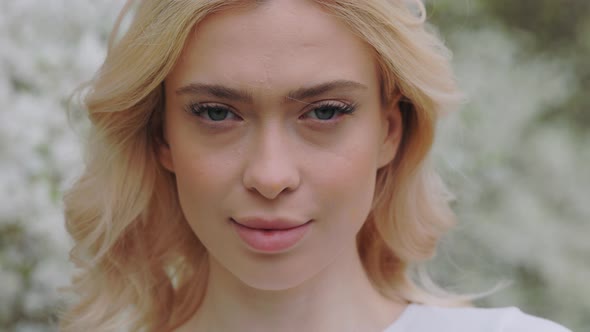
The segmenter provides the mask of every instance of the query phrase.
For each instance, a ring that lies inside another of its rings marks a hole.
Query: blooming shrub
[[[460,291],[479,291],[505,279],[514,280],[513,285],[482,301],[481,305],[518,305],[526,311],[554,319],[574,329],[589,325],[590,293],[590,270],[587,265],[590,243],[587,239],[590,210],[590,163],[589,134],[571,129],[566,122],[545,121],[547,110],[558,109],[580,87],[575,70],[567,60],[522,51],[519,38],[513,36],[501,25],[491,25],[474,30],[455,28],[446,36],[455,54],[454,61],[460,84],[470,98],[461,111],[450,115],[442,121],[433,157],[458,198],[455,207],[461,224],[443,243],[441,253],[430,266],[441,282]],[[107,34],[122,3],[112,0],[20,0],[0,2],[0,190],[0,329],[14,331],[53,331],[56,310],[64,298],[56,289],[67,284],[72,267],[67,261],[71,243],[64,229],[61,194],[80,171],[82,160],[79,142],[84,132],[84,119],[75,117],[69,122],[65,111],[69,95],[78,84],[90,78],[104,58]],[[448,10],[461,10],[449,5]]]

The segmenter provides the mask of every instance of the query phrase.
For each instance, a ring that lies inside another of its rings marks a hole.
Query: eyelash
[[[319,119],[316,114],[315,122],[318,122],[324,125],[334,124],[339,121],[338,119],[345,115],[350,115],[356,111],[357,107],[356,103],[348,104],[342,102],[328,101],[324,101],[303,114],[302,117],[310,113],[325,110],[329,110],[334,112],[334,115],[329,119]],[[191,103],[186,106],[185,110],[188,114],[202,118],[206,122],[214,126],[226,126],[221,123],[227,122],[227,117],[217,121],[210,119],[206,119],[204,115],[211,111],[226,111],[232,114],[234,118],[240,118],[231,108],[222,104],[211,103],[207,104],[197,103]]]
[[[339,114],[338,118],[345,115],[349,115],[355,112],[357,105],[353,103],[354,104],[346,104],[341,102],[328,101],[321,103],[312,109],[303,114],[304,115],[321,110],[333,110],[334,112]],[[328,120],[322,120],[319,122],[328,122]],[[334,121],[329,121],[332,122]]]

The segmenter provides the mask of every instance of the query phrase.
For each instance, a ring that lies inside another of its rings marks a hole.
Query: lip
[[[240,218],[232,218],[232,220],[239,224],[248,228],[254,229],[271,230],[284,230],[298,227],[308,223],[284,218],[275,218],[253,217],[242,217]]]
[[[292,248],[297,244],[304,240],[305,236],[310,232],[312,220],[302,224],[297,224],[293,227],[293,223],[277,223],[276,218],[271,226],[268,222],[260,222],[261,219],[254,219],[258,222],[249,221],[250,226],[276,227],[274,228],[252,228],[237,222],[231,218],[231,223],[238,236],[252,250],[261,253],[278,253],[286,251]]]

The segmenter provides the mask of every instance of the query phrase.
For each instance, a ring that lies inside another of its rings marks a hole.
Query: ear
[[[168,121],[165,120],[167,112],[165,111],[166,107],[165,102],[166,98],[164,97],[164,101],[161,103],[153,116],[151,123],[152,131],[155,137],[155,142],[157,158],[161,165],[167,170],[172,173],[174,173],[174,165],[171,150],[167,133],[167,125]],[[162,96],[167,96],[166,95],[166,86],[165,81],[161,83],[160,88]]]
[[[385,109],[381,111],[382,123],[380,137],[380,148],[378,160],[378,168],[382,168],[391,162],[397,154],[403,134],[403,124],[401,112],[399,106],[399,98],[395,98],[393,102]]]
[[[170,146],[165,136],[166,136],[164,132],[156,139],[156,143],[157,157],[159,162],[164,168],[174,174],[174,165],[171,152]]]

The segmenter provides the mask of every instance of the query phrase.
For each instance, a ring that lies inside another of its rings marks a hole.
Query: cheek
[[[334,152],[317,154],[314,158],[310,158],[314,166],[314,176],[309,176],[310,181],[314,184],[315,190],[325,211],[338,219],[345,219],[352,223],[363,222],[369,212],[374,192],[376,172],[376,148],[372,139],[366,135],[351,136]]]
[[[235,181],[235,172],[234,168],[236,155],[231,153],[225,153],[213,152],[206,149],[197,144],[178,145],[178,148],[173,154],[176,178],[180,203],[183,211],[187,219],[192,225],[198,220],[205,220],[215,217],[212,213],[220,209],[211,209],[212,206],[220,207],[224,206],[223,202],[227,195],[229,189]]]
[[[227,233],[224,226],[224,220],[228,217],[231,206],[228,201],[229,193],[235,182],[234,175],[236,171],[232,169],[231,155],[215,153],[194,147],[189,151],[180,151],[176,162],[176,179],[180,206],[186,219],[194,234],[204,246],[215,253],[225,252],[228,248],[219,247],[219,243],[227,242]]]

